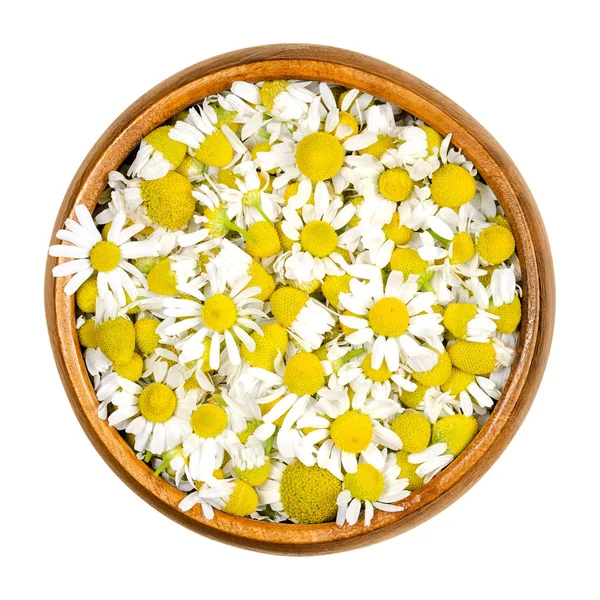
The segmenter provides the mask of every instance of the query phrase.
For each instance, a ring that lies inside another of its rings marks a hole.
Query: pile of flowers
[[[395,106],[360,91],[319,82],[279,80],[254,84],[241,81],[179,114],[144,138],[132,163],[109,175],[108,187],[93,215],[81,204],[56,237],[63,243],[50,247],[50,254],[60,258],[53,275],[70,276],[63,291],[76,296],[78,336],[99,402],[99,416],[118,429],[135,452],[159,475],[186,494],[179,507],[186,512],[198,503],[207,519],[218,509],[231,514],[279,522],[356,524],[362,514],[367,525],[376,510],[403,510],[398,503],[450,464],[476,436],[502,392],[513,360],[521,314],[520,270],[510,226],[493,194],[466,157],[438,132]]]

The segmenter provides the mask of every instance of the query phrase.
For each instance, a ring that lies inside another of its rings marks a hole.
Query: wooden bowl
[[[433,88],[401,70],[367,56],[330,47],[292,44],[265,46],[236,51],[203,61],[174,75],[145,94],[116,119],[90,151],[74,177],[57,216],[54,233],[72,216],[76,204],[86,204],[92,211],[106,185],[109,172],[117,168],[145,135],[181,110],[211,94],[225,90],[236,80],[254,81],[287,78],[326,81],[360,89],[402,107],[443,134],[453,133],[452,141],[471,160],[498,198],[514,233],[523,276],[523,315],[516,357],[508,383],[489,420],[470,445],[450,466],[402,502],[405,511],[393,513],[377,511],[371,524],[339,527],[332,523],[317,525],[276,524],[236,517],[217,511],[213,520],[205,520],[198,505],[185,514],[177,508],[184,494],[154,474],[146,464],[138,460],[117,431],[97,416],[98,403],[84,365],[76,333],[74,300],[63,293],[65,278],[55,279],[50,272],[57,259],[48,258],[45,287],[47,322],[55,359],[70,403],[89,439],[114,472],[135,492],[162,513],[181,524],[208,537],[237,546],[272,553],[304,555],[329,553],[360,547],[397,535],[432,517],[466,492],[492,465],[516,433],[533,400],[543,374],[551,344],[555,306],[553,266],[548,241],[537,206],[519,171],[492,136],[463,110]]]

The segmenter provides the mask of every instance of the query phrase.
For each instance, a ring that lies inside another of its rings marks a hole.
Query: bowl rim
[[[74,213],[75,204],[85,204],[92,210],[106,185],[108,173],[119,166],[146,134],[186,107],[227,88],[236,80],[294,79],[321,80],[357,88],[398,105],[445,135],[452,131],[452,141],[472,161],[500,202],[515,236],[523,278],[522,323],[515,361],[506,388],[486,424],[465,451],[433,480],[400,502],[405,511],[392,513],[377,511],[370,525],[336,526],[334,522],[318,525],[276,524],[237,517],[217,511],[213,520],[204,519],[199,505],[184,514],[176,506],[185,495],[161,478],[155,478],[151,469],[136,456],[116,430],[96,415],[98,405],[77,339],[74,298],[63,294],[66,278],[55,279],[50,270],[63,259],[47,258],[45,284],[45,302],[48,331],[55,360],[69,401],[86,435],[109,466],[140,497],[171,519],[205,536],[231,545],[271,553],[302,555],[329,553],[363,546],[400,534],[435,515],[460,497],[491,467],[515,434],[532,404],[547,362],[553,331],[555,304],[554,274],[549,244],[539,210],[519,171],[497,141],[471,116],[434,88],[400,69],[366,55],[327,46],[303,44],[276,44],[238,50],[199,62],[164,80],[137,100],[118,117],[93,146],[73,178],[58,213],[51,238]]]

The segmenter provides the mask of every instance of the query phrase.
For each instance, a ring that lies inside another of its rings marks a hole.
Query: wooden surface
[[[115,430],[97,416],[98,404],[84,365],[76,334],[74,301],[63,294],[65,279],[54,279],[50,273],[57,259],[48,258],[45,285],[47,323],[56,363],[71,405],[88,437],[110,467],[133,490],[163,514],[205,536],[233,545],[273,553],[320,554],[360,547],[402,533],[438,513],[467,491],[492,465],[515,434],[530,407],[542,377],[551,344],[555,306],[554,276],[549,244],[537,206],[519,171],[492,136],[464,111],[435,89],[401,70],[367,56],[331,47],[293,44],[257,47],[233,52],[198,63],[163,81],[128,108],[107,130],[86,157],[70,185],[57,216],[52,238],[79,202],[93,209],[106,184],[109,171],[116,169],[145,135],[182,109],[228,87],[236,80],[254,81],[284,78],[322,80],[360,89],[396,104],[445,135],[452,131],[452,141],[471,160],[496,195],[505,212],[515,236],[523,274],[523,315],[520,340],[512,372],[503,394],[486,425],[467,449],[434,480],[401,502],[406,510],[395,513],[377,512],[369,527],[357,526],[273,524],[235,517],[219,512],[212,521],[204,519],[198,506],[184,514],[176,508],[183,494],[153,473],[133,452]]]

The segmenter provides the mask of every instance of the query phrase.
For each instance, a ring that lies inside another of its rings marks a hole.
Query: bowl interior
[[[81,203],[93,210],[106,185],[108,173],[118,168],[146,134],[186,107],[227,88],[236,80],[256,81],[274,79],[320,80],[362,90],[400,106],[443,134],[453,133],[452,141],[470,159],[498,198],[514,233],[523,276],[523,312],[519,344],[509,380],[489,420],[471,444],[448,468],[400,503],[405,511],[396,513],[376,512],[371,524],[339,527],[332,523],[317,525],[274,524],[231,516],[217,511],[214,520],[205,520],[198,505],[185,514],[176,507],[184,495],[161,478],[154,477],[150,468],[138,460],[116,430],[97,417],[98,404],[77,341],[74,300],[63,294],[65,280],[53,278],[50,271],[56,259],[49,259],[46,280],[46,305],[48,325],[56,361],[73,409],[92,443],[119,477],[145,500],[172,519],[207,536],[236,545],[269,552],[300,554],[330,552],[365,545],[404,531],[429,518],[457,499],[490,467],[516,432],[534,397],[547,360],[552,333],[554,309],[554,286],[549,246],[535,202],[516,167],[492,137],[474,119],[440,93],[414,77],[387,64],[359,54],[322,46],[282,45],[241,50],[201,62],[169,78],[136,101],[110,127],[87,155],[69,188],[56,220],[54,233],[73,212],[74,206]]]

